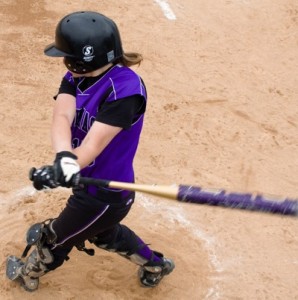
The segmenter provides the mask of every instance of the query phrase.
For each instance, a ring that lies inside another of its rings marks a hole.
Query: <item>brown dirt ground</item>
[[[297,283],[298,273],[298,224],[295,218],[212,207],[189,205],[138,193],[135,205],[125,222],[155,249],[162,251],[177,262],[175,271],[156,289],[144,289],[138,286],[136,275],[137,267],[115,255],[101,251],[93,258],[74,250],[69,261],[59,269],[41,278],[40,289],[31,295],[5,278],[5,257],[10,254],[20,255],[25,245],[25,233],[30,224],[55,216],[63,207],[69,191],[34,192],[27,177],[29,168],[52,162],[49,130],[51,119],[52,100],[65,70],[60,60],[43,56],[43,47],[52,41],[57,21],[67,13],[78,10],[96,10],[113,18],[119,25],[125,50],[142,52],[145,60],[137,70],[145,80],[149,93],[149,103],[144,130],[135,162],[138,183],[179,184],[192,184],[238,191],[260,192],[297,198],[298,150],[297,61],[298,31],[298,5],[296,0],[167,0],[176,16],[176,20],[167,19],[156,1],[150,0],[127,1],[105,0],[98,1],[2,0],[0,4],[1,109],[0,154],[0,205],[1,209],[0,230],[0,299],[105,299],[112,300],[169,299],[173,300],[198,299],[298,299]]]

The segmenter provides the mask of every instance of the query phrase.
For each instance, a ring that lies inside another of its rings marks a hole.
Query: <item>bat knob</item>
[[[32,167],[29,172],[29,177],[30,181],[33,181],[34,177],[34,175],[37,169],[34,167]]]

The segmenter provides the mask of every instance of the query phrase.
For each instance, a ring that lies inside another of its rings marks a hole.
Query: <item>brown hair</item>
[[[133,52],[127,52],[129,53],[124,53],[122,57],[119,58],[118,62],[125,66],[129,67],[135,65],[140,65],[141,61],[143,60],[143,56],[139,53]]]

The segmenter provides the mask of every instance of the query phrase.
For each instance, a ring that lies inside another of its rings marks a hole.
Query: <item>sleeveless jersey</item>
[[[97,113],[103,102],[123,101],[120,99],[130,96],[141,95],[146,102],[147,96],[145,87],[140,77],[131,69],[127,67],[119,65],[115,65],[97,81],[91,86],[82,92],[80,89],[80,81],[77,85],[76,90],[76,115],[71,127],[73,148],[78,147],[82,142],[96,118]],[[135,120],[130,129],[120,131],[94,161],[80,172],[82,176],[117,181],[134,182],[133,160],[138,146],[140,134],[142,129],[144,116],[142,114],[135,116]],[[71,73],[67,72],[65,77],[70,83],[75,84]],[[96,194],[97,189],[90,186],[88,189],[89,193]]]

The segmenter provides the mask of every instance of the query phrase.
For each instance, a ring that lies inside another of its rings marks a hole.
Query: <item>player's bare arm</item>
[[[53,148],[56,153],[63,151],[72,151],[71,138],[71,130],[70,128],[74,118],[76,109],[75,106],[75,97],[71,95],[67,94],[59,94],[55,102],[54,106],[53,115],[53,119],[51,131],[52,139],[52,144]]]
[[[82,143],[79,147],[73,150],[73,151],[78,158],[78,162],[81,168],[81,169],[89,165],[105,148],[110,142],[123,128],[113,126],[99,122],[95,121],[91,127],[88,133]]]

